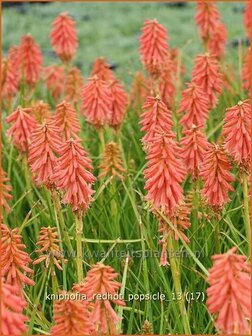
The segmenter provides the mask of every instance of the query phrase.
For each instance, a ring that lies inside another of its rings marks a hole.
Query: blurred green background
[[[36,3],[36,4],[25,3],[17,7],[8,7],[3,9],[3,39],[2,43],[4,55],[12,44],[18,44],[23,34],[31,33],[41,47],[44,55],[44,64],[47,65],[58,61],[54,54],[50,45],[49,35],[52,21],[61,11],[68,11],[76,21],[80,43],[76,57],[74,61],[82,70],[85,77],[87,76],[92,62],[96,57],[103,56],[107,58],[109,62],[117,66],[116,70],[119,77],[128,83],[134,71],[140,67],[138,48],[138,41],[141,27],[145,19],[157,18],[159,22],[168,29],[170,47],[182,47],[183,55],[183,61],[187,68],[190,69],[194,56],[203,51],[194,20],[195,10],[195,3],[187,3],[180,5],[176,3],[137,3],[123,2],[115,3],[111,2],[103,3],[90,2],[86,3],[64,3],[59,2],[47,4]],[[228,34],[227,58],[232,61],[236,69],[238,68],[238,39],[246,43],[243,21],[243,14],[244,4],[237,2],[217,3],[223,20],[227,26]]]

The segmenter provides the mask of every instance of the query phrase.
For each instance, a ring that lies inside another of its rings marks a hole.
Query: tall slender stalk
[[[183,326],[185,334],[191,334],[191,333],[187,312],[185,306],[185,302],[184,297],[181,286],[180,278],[180,274],[179,270],[175,257],[176,254],[174,248],[174,243],[172,237],[168,237],[168,252],[170,263],[173,280],[176,293],[180,293],[181,295],[181,300],[178,301],[180,311],[182,319]]]
[[[247,238],[249,247],[250,250],[251,235],[250,220],[249,208],[249,204],[248,185],[248,178],[246,173],[243,173],[243,194],[244,212],[244,218],[246,233]]]
[[[82,281],[83,277],[83,265],[82,246],[82,242],[83,224],[81,216],[75,215],[76,233],[76,242],[77,256],[76,260],[77,268],[77,279],[79,284]]]

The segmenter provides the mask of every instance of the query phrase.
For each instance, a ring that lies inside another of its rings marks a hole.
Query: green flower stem
[[[171,269],[174,285],[176,293],[181,293],[181,298],[178,302],[183,324],[185,334],[187,335],[191,334],[191,333],[187,312],[185,306],[185,302],[184,297],[181,286],[179,269],[175,258],[176,253],[174,253],[174,243],[172,237],[168,237],[168,252]]]
[[[76,261],[77,267],[77,280],[79,284],[83,279],[83,265],[82,246],[82,241],[83,225],[82,218],[77,215],[75,215],[76,233],[76,241],[77,257]]]
[[[250,251],[251,234],[250,219],[249,208],[249,204],[248,185],[248,178],[246,173],[243,173],[243,194],[244,212],[244,218],[246,233],[249,249]]]

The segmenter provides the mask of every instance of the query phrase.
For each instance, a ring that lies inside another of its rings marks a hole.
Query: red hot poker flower
[[[103,126],[108,123],[111,119],[112,109],[112,99],[110,90],[107,84],[96,75],[93,77],[88,79],[88,83],[84,85],[83,92],[82,91],[83,112],[88,122],[92,124],[93,126],[98,128]]]
[[[142,131],[146,133],[142,140],[145,144],[150,144],[155,136],[157,130],[162,129],[163,132],[168,133],[172,133],[172,113],[166,106],[162,100],[158,96],[154,97],[148,96],[146,102],[142,108],[143,111],[140,117],[141,132]]]
[[[236,247],[234,247],[226,253],[212,256],[213,264],[212,268],[209,271],[209,275],[208,279],[210,286],[207,290],[208,299],[206,303],[211,314],[217,314],[216,327],[224,334],[228,334],[232,335],[236,334],[241,335],[245,335],[249,334],[250,328],[249,323],[249,319],[251,315],[251,275],[250,266],[247,264],[245,256],[236,254]]]
[[[180,204],[183,199],[183,191],[180,184],[184,179],[186,172],[180,157],[180,150],[170,134],[165,134],[161,129],[158,134],[158,129],[154,138],[152,138],[152,142],[148,150],[147,161],[147,167],[144,172],[145,180],[146,178],[145,189],[148,191],[146,199],[152,203],[153,207],[159,208],[167,214],[172,214],[175,208]]]
[[[13,123],[13,124],[8,131],[6,135],[12,138],[14,146],[19,150],[22,152],[27,152],[30,141],[30,137],[32,132],[35,128],[37,124],[36,121],[32,115],[32,109],[30,108],[25,108],[19,107],[7,117],[6,120],[7,123]]]
[[[1,198],[0,199],[0,206],[1,206],[8,212],[10,211],[10,207],[8,203],[12,200],[12,197],[11,192],[12,188],[9,182],[10,182],[10,180],[7,176],[7,174],[3,169],[1,165],[0,168],[0,172],[1,176],[0,185],[1,192],[0,193]]]
[[[208,42],[216,31],[220,19],[220,15],[216,6],[214,2],[212,0],[211,2],[207,1],[198,1],[197,4],[197,12],[195,18],[197,24],[200,30],[200,35],[202,39],[206,42]]]
[[[77,103],[80,101],[81,97],[81,91],[83,84],[83,78],[81,72],[78,68],[74,67],[73,67],[68,71],[67,75],[66,80],[65,94],[66,92],[66,100],[67,100],[73,103]]]
[[[151,75],[156,75],[160,73],[167,58],[168,54],[168,42],[167,44],[168,37],[166,29],[160,24],[159,24],[157,20],[146,20],[142,29],[142,34],[140,38],[140,50],[141,60],[143,64]]]
[[[2,71],[1,69],[2,77],[2,97],[8,100],[11,100],[13,96],[17,93],[18,90],[19,78],[17,71],[17,69],[12,66],[10,59],[6,59],[2,64]]]
[[[77,299],[72,300],[67,298],[67,295],[73,295],[73,293],[68,293],[61,290],[60,295],[66,296],[66,299],[54,301],[53,310],[53,317],[55,324],[51,330],[52,335],[84,335],[82,336],[90,335],[93,328],[92,321],[90,318],[90,314],[85,303],[81,300],[75,300]]]
[[[53,23],[53,28],[50,35],[51,41],[52,47],[53,45],[54,50],[60,59],[64,62],[70,62],[73,58],[76,52],[78,45],[78,41],[76,29],[74,20],[66,13],[62,13],[57,16]]]
[[[33,131],[31,139],[31,144],[29,150],[28,162],[30,166],[32,172],[35,174],[38,185],[44,184],[49,187],[50,187],[52,183],[51,179],[54,173],[56,166],[57,159],[56,155],[59,151],[62,144],[59,134],[59,128],[55,126],[52,121],[48,121],[40,125]]]
[[[109,125],[115,128],[116,129],[120,128],[121,125],[126,111],[128,101],[128,97],[126,91],[125,91],[123,86],[118,82],[120,81],[115,80],[109,85],[110,93],[111,91],[112,105],[112,111],[111,118],[109,121]]]
[[[95,327],[98,332],[106,334],[116,334],[116,326],[120,319],[119,318],[112,307],[110,301],[117,305],[123,306],[125,305],[124,301],[116,298],[117,293],[122,284],[114,280],[118,277],[118,273],[115,273],[113,268],[105,265],[101,263],[97,263],[89,270],[86,277],[84,281],[84,285],[77,284],[74,288],[76,290],[87,295],[88,300],[94,301],[94,305],[92,310],[90,319],[94,322]],[[98,299],[98,295],[102,295],[102,299]],[[103,297],[105,296],[109,298]]]
[[[248,37],[249,36],[251,36],[252,19],[252,5],[251,1],[248,1],[247,0],[245,9],[244,14],[244,23],[247,30]]]
[[[64,192],[63,203],[71,205],[72,209],[80,213],[85,212],[89,206],[89,205],[92,200],[92,195],[94,192],[91,187],[92,184],[95,180],[95,178],[91,172],[92,168],[91,161],[88,157],[87,153],[82,147],[78,139],[69,139],[66,143],[62,145],[60,151],[61,155],[58,160],[58,166],[54,176],[54,181],[57,187]]]
[[[63,94],[64,93],[65,77],[65,70],[63,66],[55,65],[50,65],[44,69],[44,77],[46,85],[47,88],[51,95],[55,100],[59,100]]]
[[[49,104],[46,103],[41,100],[40,101],[36,101],[32,107],[32,112],[37,122],[40,123],[44,122],[45,120],[50,118],[50,109]]]
[[[204,155],[208,147],[208,143],[206,138],[203,132],[201,127],[193,125],[191,129],[183,131],[184,136],[181,140],[181,144],[182,148],[181,153],[185,163],[185,167],[187,168],[188,172],[192,174],[194,178],[197,178],[200,170]]]
[[[217,104],[218,99],[217,98],[221,92],[222,88],[222,76],[221,76],[219,63],[215,57],[208,54],[203,55],[196,56],[196,61],[193,70],[193,79],[192,81],[201,87],[206,95],[208,96],[210,108],[214,108]]]
[[[17,286],[21,288],[26,284],[30,285],[34,285],[34,282],[23,273],[28,273],[33,274],[33,270],[28,267],[28,265],[31,261],[30,257],[24,250],[26,246],[21,242],[22,236],[18,233],[20,229],[16,228],[11,230],[6,225],[2,224],[1,229],[2,234],[1,237],[0,252],[1,254],[0,265],[2,273],[2,276],[6,278],[6,283]]]
[[[135,73],[131,86],[130,95],[130,107],[131,105],[133,109],[139,109],[142,105],[145,100],[150,92],[150,81],[146,78],[142,72],[139,71]]]
[[[94,76],[96,75],[98,77],[102,80],[107,82],[107,81],[111,80],[111,81],[115,80],[115,77],[113,72],[110,67],[110,66],[103,57],[99,57],[101,58],[98,58],[94,61],[91,74]]]
[[[234,159],[238,164],[245,164],[245,166],[248,166],[250,158],[251,152],[251,112],[252,114],[251,104],[249,100],[241,101],[236,105],[227,109],[224,121],[223,134],[225,138],[225,147],[227,151]]]
[[[175,84],[175,78],[176,72],[174,72],[174,63],[176,63],[172,60],[167,60],[169,61],[166,61],[162,71],[160,75],[160,82],[159,86],[160,92],[161,97],[165,104],[171,108],[173,107],[176,90]]]
[[[62,136],[64,140],[68,140],[72,137],[74,138],[78,138],[78,134],[80,131],[80,126],[77,114],[75,110],[71,105],[71,104],[65,101],[62,102],[56,106],[56,112],[53,118],[56,126],[58,127]]]
[[[1,316],[0,335],[9,335],[20,336],[24,334],[27,330],[25,323],[29,319],[23,314],[23,310],[26,305],[24,298],[18,295],[19,289],[17,286],[9,285],[11,284],[2,283],[1,286]]]
[[[245,90],[249,90],[250,89],[251,81],[251,75],[252,77],[251,70],[251,65],[252,61],[251,52],[251,48],[248,48],[247,52],[246,53],[243,65],[242,72],[243,87]]]
[[[209,50],[211,54],[219,58],[224,54],[226,42],[227,42],[227,33],[226,28],[224,24],[220,22],[217,26],[216,29],[217,30],[213,33],[212,37],[209,42]]]
[[[180,122],[185,128],[190,129],[194,125],[198,126],[199,125],[204,125],[208,117],[209,113],[209,105],[208,100],[205,93],[200,86],[194,83],[188,83],[186,88],[183,92],[178,111],[179,113],[186,112],[182,118]]]
[[[230,171],[232,167],[229,163],[223,148],[219,145],[211,144],[205,154],[200,174],[204,182],[204,186],[202,190],[202,193],[206,198],[208,202],[211,206],[217,210],[223,207],[225,203],[229,202],[228,192],[233,190],[231,184],[234,180],[233,176],[231,175]]]
[[[20,54],[21,73],[23,77],[23,80],[29,85],[33,86],[37,83],[40,78],[42,67],[42,55],[41,51],[39,47],[36,43],[31,35],[26,35],[22,37],[20,47],[17,49]]]

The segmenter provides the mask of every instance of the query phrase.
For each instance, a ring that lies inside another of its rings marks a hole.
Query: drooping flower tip
[[[210,312],[217,315],[215,324],[220,332],[231,335],[235,334],[242,335],[249,334],[250,329],[249,322],[251,315],[251,269],[246,261],[246,257],[236,253],[237,248],[234,247],[226,253],[212,256],[213,264],[212,268],[209,271],[208,279],[210,286],[207,290],[207,294],[208,298],[206,303]]]
[[[74,20],[72,18],[68,13],[64,12],[64,13],[59,14],[53,22],[53,28],[50,34],[51,41],[52,47],[53,45],[54,50],[60,59],[64,62],[70,62],[73,58],[76,52],[78,45],[78,41],[76,29]]]

